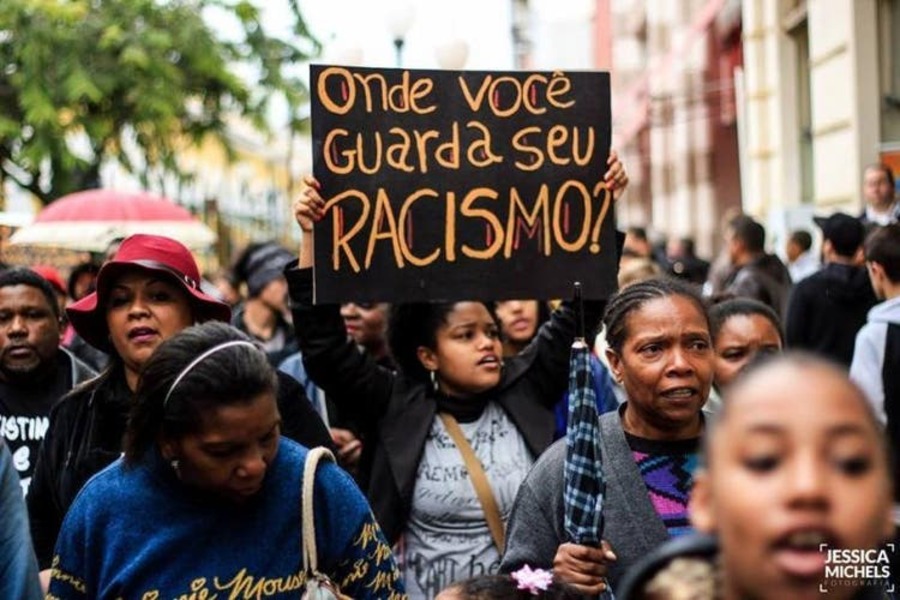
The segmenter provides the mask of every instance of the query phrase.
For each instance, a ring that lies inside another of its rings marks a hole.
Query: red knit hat
[[[106,321],[106,310],[108,294],[111,286],[123,273],[141,271],[164,275],[180,284],[189,295],[195,321],[200,322],[211,320],[230,322],[231,312],[229,306],[201,291],[201,281],[198,267],[190,251],[181,243],[167,237],[144,234],[135,234],[125,239],[112,259],[102,266],[96,278],[96,291],[67,307],[66,312],[76,332],[90,344],[106,352],[113,351],[108,338],[109,333]]]
[[[30,268],[35,272],[48,281],[57,293],[64,295],[67,295],[66,286],[58,270],[52,266],[46,265],[35,265]]]

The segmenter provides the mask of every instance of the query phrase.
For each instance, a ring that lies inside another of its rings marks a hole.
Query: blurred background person
[[[653,249],[647,234],[646,228],[638,226],[632,226],[627,228],[623,248],[623,257],[632,258],[642,257],[645,258],[653,258]]]
[[[67,325],[67,320],[64,314],[65,308],[68,303],[68,296],[66,286],[59,272],[56,268],[49,265],[36,265],[29,268],[50,283],[54,293],[59,308],[61,328]]]
[[[791,277],[792,282],[795,284],[803,279],[816,272],[820,267],[819,260],[812,252],[812,237],[808,230],[801,229],[797,229],[790,232],[788,239],[785,246],[785,254],[788,260],[788,267]]]
[[[362,432],[364,427],[343,415],[336,403],[329,401],[323,390],[316,385],[307,373],[303,363],[302,354],[299,350],[281,362],[278,368],[298,381],[305,389],[308,396],[328,426],[337,451],[338,462],[353,475],[361,487],[365,487],[369,476],[368,469],[361,469],[360,461],[363,445]],[[360,352],[368,354],[378,365],[393,371],[396,367],[389,350],[387,330],[390,303],[342,303],[340,312],[346,328],[348,337],[356,343]]]
[[[784,315],[791,286],[791,279],[788,270],[777,256],[765,252],[765,228],[750,216],[742,215],[730,220],[725,236],[726,247],[733,271],[725,281],[724,292],[740,297],[747,297],[758,300],[772,307],[781,319]]]
[[[239,289],[239,283],[231,271],[227,269],[219,269],[211,273],[208,273],[205,278],[215,287],[216,293],[221,300],[233,309],[241,303],[242,299]]]
[[[107,366],[109,359],[107,354],[87,343],[75,330],[67,320],[66,327],[63,334],[62,343],[77,357],[96,371],[100,372]],[[76,302],[94,290],[96,278],[100,268],[97,263],[89,261],[78,264],[71,272],[67,282],[67,290],[69,298],[69,303]]]
[[[696,255],[694,239],[689,237],[671,238],[666,245],[666,258],[668,266],[667,272],[676,277],[684,279],[692,283],[701,285],[707,280],[711,264]]]
[[[866,322],[857,335],[849,376],[864,390],[880,422],[885,423],[894,461],[900,460],[900,299],[900,223],[874,229],[865,242],[865,257],[870,280],[875,293],[881,302],[869,311]],[[897,520],[900,524],[900,476],[898,478],[895,496]]]
[[[547,304],[538,300],[505,300],[494,302],[494,312],[500,324],[503,344],[503,357],[513,356],[519,353],[531,342],[541,325],[549,319],[550,310]]]
[[[246,285],[246,298],[234,311],[232,324],[255,339],[266,352],[272,365],[276,366],[299,349],[294,334],[287,303],[287,286],[282,269],[294,258],[289,252],[274,242],[251,243],[236,260],[233,270],[236,279]]]
[[[395,365],[390,355],[387,332],[390,303],[374,303],[350,302],[341,304],[340,312],[346,328],[348,336],[353,339],[359,348],[373,358],[378,364],[387,368],[394,369]]]
[[[649,258],[633,258],[623,262],[620,266],[617,278],[618,285],[620,290],[634,283],[661,276],[663,272],[659,265],[653,260]]]
[[[500,326],[504,357],[511,357],[524,350],[531,342],[541,326],[549,319],[550,311],[548,303],[536,300],[506,300],[494,302],[493,309]],[[598,414],[602,414],[616,409],[618,405],[617,399],[610,376],[606,367],[593,350],[594,346],[589,340],[592,350],[590,357],[590,364]],[[558,439],[566,435],[568,416],[568,390],[554,408],[554,416],[556,424],[554,439]],[[636,259],[628,263],[629,268],[635,268],[636,262],[646,262],[642,259]]]
[[[703,285],[702,293],[706,297],[714,298],[724,293],[727,279],[732,274],[733,268],[727,238],[725,238],[726,243],[722,245],[719,251],[712,260],[707,280]],[[739,208],[732,207],[726,210],[719,223],[719,230],[725,232],[726,236],[729,228],[729,224],[736,218],[742,214]]]
[[[875,226],[883,226],[898,222],[900,218],[900,201],[896,200],[895,179],[890,167],[885,164],[874,164],[866,167],[864,171],[862,196],[865,202],[864,210],[859,217],[868,231]]]
[[[67,290],[70,301],[74,302],[79,300],[89,293],[93,291],[95,284],[96,277],[99,271],[100,266],[96,263],[88,261],[80,263],[71,270],[67,282]]]
[[[850,368],[856,334],[865,323],[868,311],[877,301],[865,268],[858,264],[865,233],[863,224],[852,216],[837,212],[826,218],[816,217],[815,222],[823,230],[822,254],[825,263],[820,270],[794,285],[790,295],[785,321],[785,340],[788,348],[810,350]]]

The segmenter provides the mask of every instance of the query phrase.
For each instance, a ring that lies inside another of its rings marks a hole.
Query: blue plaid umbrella
[[[573,543],[599,547],[603,532],[603,507],[605,488],[596,397],[590,361],[591,351],[584,338],[584,322],[580,326],[580,337],[573,343],[570,358],[569,396],[567,431],[567,450],[564,470],[565,482],[564,496],[565,512],[564,524],[567,536]],[[580,283],[575,283],[576,308],[583,320]],[[612,598],[612,594],[608,587],[600,598]]]
[[[600,434],[595,394],[590,365],[590,350],[583,339],[577,339],[573,345],[570,360],[568,420],[567,427],[567,451],[565,465],[565,529],[570,540],[578,544],[598,546],[601,540],[603,529],[603,517],[602,510],[605,493],[605,485],[600,444]]]

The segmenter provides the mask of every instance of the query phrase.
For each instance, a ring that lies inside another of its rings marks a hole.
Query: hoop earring
[[[429,371],[429,374],[432,387],[434,392],[438,392],[439,388],[436,376],[436,371]]]

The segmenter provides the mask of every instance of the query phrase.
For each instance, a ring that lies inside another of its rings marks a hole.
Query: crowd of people
[[[313,228],[324,216],[326,191],[309,176],[292,209],[302,237],[297,257],[274,242],[251,243],[228,270],[202,275],[191,252],[175,239],[139,234],[115,241],[103,261],[74,268],[67,283],[50,268],[8,268],[0,277],[0,598],[350,597],[355,598],[595,598],[810,598],[820,594],[855,599],[884,597],[900,570],[895,546],[900,491],[900,209],[889,168],[876,164],[865,171],[863,214],[836,213],[815,220],[821,235],[799,230],[789,235],[784,262],[767,248],[765,227],[747,214],[728,218],[721,256],[709,263],[698,256],[689,237],[654,245],[639,226],[625,231],[618,253],[618,291],[605,300],[548,302],[537,299],[383,304],[348,298],[340,305],[313,303]],[[605,485],[601,543],[577,543],[565,527],[569,358],[582,318],[596,339],[590,361]],[[861,578],[825,568],[861,556],[880,569]],[[613,151],[604,178],[617,199],[629,180]],[[310,449],[321,447],[336,457],[310,468]],[[812,257],[814,236],[821,239],[819,257]]]

